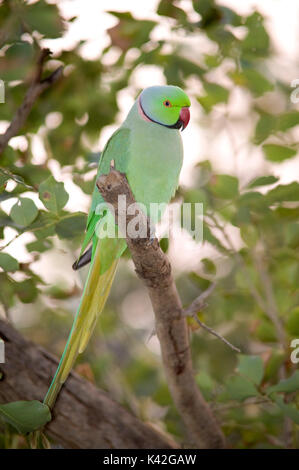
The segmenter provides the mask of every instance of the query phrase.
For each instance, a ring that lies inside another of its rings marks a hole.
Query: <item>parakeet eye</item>
[[[165,100],[163,103],[163,105],[167,107],[171,107],[172,106],[169,100]]]

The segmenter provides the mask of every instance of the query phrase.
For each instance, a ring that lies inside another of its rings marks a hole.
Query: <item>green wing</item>
[[[116,169],[122,172],[126,173],[127,166],[129,158],[130,134],[130,129],[121,127],[110,137],[101,155],[98,168],[97,178],[102,174],[107,174],[110,170],[110,164],[111,160],[114,160]],[[102,213],[96,213],[98,205],[105,203],[95,184],[95,186],[93,193],[91,207],[88,216],[86,230],[86,234],[81,248],[80,257],[92,240],[93,244],[93,254],[94,254],[97,242],[95,235],[95,231],[98,223],[102,217]]]

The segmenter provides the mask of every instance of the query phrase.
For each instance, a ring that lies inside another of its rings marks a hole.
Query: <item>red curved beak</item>
[[[182,123],[182,131],[186,128],[189,122],[190,118],[190,114],[189,107],[182,107],[181,109],[179,118]]]

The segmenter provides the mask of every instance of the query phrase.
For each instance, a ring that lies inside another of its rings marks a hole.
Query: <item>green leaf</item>
[[[42,239],[41,240],[37,240],[33,242],[28,243],[26,246],[28,252],[37,252],[42,253],[48,250],[52,247],[52,243],[50,240],[44,239],[46,240]]]
[[[286,358],[284,352],[283,352],[279,350],[274,350],[271,355],[271,357],[267,360],[265,368],[264,380],[267,381],[272,380],[279,375],[279,370],[280,370],[282,365]]]
[[[204,61],[206,65],[210,68],[214,68],[219,66],[221,62],[221,56],[218,54],[214,55],[206,54],[204,56]]]
[[[273,399],[278,406],[282,411],[284,415],[288,416],[291,419],[297,424],[299,424],[299,411],[295,406],[295,405],[285,403],[282,396],[277,395],[273,397]]]
[[[97,178],[90,179],[92,180],[85,181],[84,178],[77,174],[74,174],[73,177],[73,182],[79,186],[86,194],[92,194],[93,191],[95,186],[95,179]]]
[[[207,258],[204,258],[200,261],[203,263],[204,267],[204,271],[205,273],[215,275],[216,273],[216,267],[212,260],[211,260]]]
[[[296,249],[299,245],[299,223],[295,222],[293,223],[291,223],[287,224],[286,229],[286,242],[289,247]]]
[[[0,413],[4,420],[13,426],[19,432],[23,434],[39,429],[51,420],[51,415],[49,407],[36,400],[31,401],[18,401],[0,405]]]
[[[38,240],[43,240],[47,237],[55,235],[55,225],[58,220],[57,216],[53,213],[40,210],[38,215],[34,222],[26,229],[33,232]]]
[[[157,11],[158,15],[166,16],[169,17],[177,19],[177,20],[186,21],[187,17],[185,11],[175,5],[174,4],[174,0],[161,0],[158,7]]]
[[[184,192],[184,202],[191,203],[199,203],[199,202],[203,204],[203,208],[204,210],[208,207],[209,203],[208,197],[206,191],[203,189],[191,189],[189,190]]]
[[[256,126],[254,139],[254,143],[258,145],[262,143],[268,136],[275,132],[277,125],[277,117],[270,114],[264,113],[262,113],[260,118]]]
[[[293,201],[299,201],[299,183],[295,182],[285,185],[279,185],[274,188],[267,193],[264,198],[267,203],[270,204],[278,202]]]
[[[252,209],[256,209],[260,207],[262,205],[266,203],[262,194],[256,191],[251,191],[253,192],[247,192],[241,195],[238,200],[239,205],[244,207],[248,207]]]
[[[240,206],[237,210],[235,214],[233,216],[231,220],[231,223],[236,226],[240,228],[243,224],[247,224],[251,222],[251,216],[249,207],[244,206]]]
[[[258,386],[261,382],[264,374],[263,362],[260,356],[239,355],[239,364],[238,369],[240,374],[245,376],[249,379],[254,382],[254,384]]]
[[[243,240],[247,245],[247,246],[251,248],[255,246],[259,239],[259,233],[257,229],[254,225],[248,225],[242,225],[240,229],[240,233]]]
[[[299,123],[299,112],[297,111],[292,111],[287,113],[286,113],[279,116],[277,128],[282,131],[284,132],[289,129],[298,125]]]
[[[211,189],[214,195],[219,198],[226,199],[232,199],[238,195],[238,180],[235,176],[228,175],[222,174],[224,175],[215,175],[212,179],[211,185]]]
[[[255,96],[260,96],[269,91],[273,91],[274,87],[272,83],[268,80],[260,73],[255,69],[244,69],[243,72],[235,71],[229,74],[235,84],[249,89]]]
[[[282,380],[277,384],[273,386],[270,387],[266,390],[267,394],[271,394],[274,392],[295,392],[299,391],[299,371],[297,370],[292,376],[284,380]]]
[[[166,253],[168,251],[169,245],[169,239],[165,237],[166,238],[161,238],[159,241],[160,248],[161,248],[164,253]]]
[[[18,80],[27,75],[30,69],[34,55],[34,49],[32,45],[27,42],[19,40],[11,44],[7,50],[5,56],[5,60],[6,66],[3,71],[3,74],[1,70],[1,78],[8,81],[14,80]]]
[[[44,205],[48,210],[57,214],[64,207],[67,202],[69,198],[69,194],[65,191],[63,182],[57,182],[52,175],[39,185],[39,194],[40,198]]]
[[[259,96],[260,96],[266,93],[274,90],[274,85],[255,69],[245,69],[244,71],[244,75],[247,82],[247,85],[250,90],[254,95]]]
[[[270,343],[277,341],[276,331],[274,326],[272,322],[271,322],[267,319],[262,319],[257,328],[255,333],[259,340],[263,342],[272,342]]]
[[[244,26],[247,28],[248,32],[245,38],[242,40],[241,45],[243,51],[246,55],[254,58],[258,57],[263,57],[267,56],[269,48],[270,41],[269,36],[263,25],[263,18],[261,14],[255,11],[253,14],[247,17]]]
[[[5,190],[7,181],[10,179],[10,176],[6,174],[0,172],[0,192],[4,191]]]
[[[203,21],[207,20],[212,15],[216,9],[215,5],[213,0],[203,0],[199,2],[198,0],[192,0],[193,7],[196,12],[199,13]]]
[[[19,266],[19,264],[17,260],[10,255],[9,254],[0,252],[0,267],[3,268],[4,271],[14,271],[18,270]]]
[[[203,228],[203,241],[206,242],[210,243],[210,244],[215,246],[218,250],[222,252],[226,252],[227,250],[222,244],[220,240],[214,235],[206,223],[204,221]]]
[[[299,217],[299,207],[291,207],[293,208],[287,207],[279,206],[274,210],[274,214],[280,219],[284,222],[298,221]]]
[[[256,388],[251,381],[241,376],[236,375],[229,378],[226,383],[226,389],[230,398],[236,400],[242,401],[250,397],[254,396],[258,396],[259,394]]]
[[[219,103],[227,103],[229,96],[229,90],[215,83],[205,83],[204,86],[206,92],[206,96],[198,97],[198,102],[202,105],[206,112],[210,112],[214,105],[218,104]]]
[[[31,199],[27,198],[20,198],[15,205],[11,208],[10,216],[15,223],[22,226],[27,226],[34,221],[38,214],[38,210],[35,204]]]
[[[114,26],[106,30],[110,38],[111,42],[113,46],[117,46],[123,51],[127,51],[131,47],[139,47],[148,41],[151,30],[155,27],[157,23],[153,21],[147,20],[138,20],[134,18],[130,12],[106,11],[110,14],[118,18],[119,22]]]
[[[288,318],[286,323],[286,327],[288,331],[291,335],[299,337],[299,307],[295,307],[291,312]]]
[[[36,298],[38,294],[38,290],[33,280],[34,279],[25,279],[25,280],[16,284],[15,291],[17,295],[21,302],[26,303],[32,303]]]
[[[196,382],[204,396],[205,399],[207,400],[211,399],[213,395],[213,391],[215,387],[215,383],[214,383],[212,378],[211,377],[207,372],[203,371],[199,372],[195,377]]]
[[[26,181],[27,184],[32,186],[35,187],[44,182],[50,175],[51,177],[51,173],[49,169],[43,165],[31,164],[29,162],[24,165],[25,166],[19,167],[15,167],[15,172],[16,170],[18,174],[18,178],[21,178]]]
[[[80,212],[78,212],[65,217],[59,221],[56,225],[55,229],[58,236],[63,239],[71,239],[81,235],[85,232],[86,224],[86,215]]]
[[[291,148],[284,146],[273,144],[266,144],[262,146],[263,151],[265,154],[267,160],[274,162],[281,162],[287,159],[294,157],[297,153],[297,151]]]
[[[270,176],[263,176],[256,178],[247,185],[247,188],[252,188],[262,186],[270,185],[275,183],[280,179],[272,175],[268,175]]]
[[[60,37],[63,31],[63,23],[60,18],[58,10],[56,5],[52,4],[48,4],[45,0],[40,0],[31,5],[26,6],[22,11],[23,19],[28,27],[33,31],[37,30],[40,33],[44,35],[48,38],[55,38]]]
[[[220,216],[227,221],[231,222],[236,217],[237,209],[234,203],[233,202],[230,204],[225,204],[224,206],[219,208],[218,211]]]

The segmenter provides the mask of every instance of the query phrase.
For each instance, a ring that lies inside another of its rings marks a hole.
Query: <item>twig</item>
[[[46,78],[42,79],[43,66],[46,59],[51,53],[49,49],[42,49],[38,58],[36,68],[34,72],[31,84],[24,98],[23,102],[16,112],[10,124],[5,133],[0,136],[0,154],[3,152],[9,141],[13,137],[17,135],[25,123],[30,112],[36,100],[44,91],[61,78],[63,67],[59,67]]]
[[[0,246],[0,251],[2,251],[7,248],[7,247],[21,236],[24,232],[21,232],[16,235],[3,246]]]
[[[257,405],[272,404],[271,400],[265,397],[265,398],[254,399],[250,401],[245,401],[241,403],[228,404],[222,405],[215,404],[214,406],[212,405],[213,410],[216,412],[220,412],[238,408],[240,408],[252,405]]]
[[[126,233],[126,240],[131,253],[137,274],[146,284],[155,314],[157,335],[160,341],[163,363],[168,383],[173,399],[194,444],[200,448],[223,448],[225,444],[223,434],[208,405],[203,398],[195,381],[192,365],[187,323],[171,272],[171,266],[167,257],[161,249],[157,240],[151,238],[151,226],[149,221],[143,213],[139,210],[139,227],[145,228],[146,238],[131,238]],[[136,203],[125,176],[112,168],[108,175],[101,175],[97,181],[97,187],[107,203],[112,204],[115,211],[116,222],[118,222],[118,196],[123,194],[126,198],[126,228],[135,215],[130,215],[127,209],[130,205]]]
[[[189,306],[185,308],[183,312],[184,316],[192,316],[196,314],[206,306],[205,300],[206,300],[216,287],[216,283],[211,283],[209,287],[196,298]]]
[[[221,335],[214,330],[213,329],[202,322],[201,322],[196,314],[193,314],[192,316],[197,323],[204,329],[222,341],[228,346],[235,351],[239,353],[241,353],[241,350],[232,344],[226,339]]]
[[[197,315],[199,311],[203,309],[206,305],[205,301],[215,288],[216,283],[212,283],[209,287],[196,298],[188,307],[183,310],[183,315],[187,317],[191,317],[204,329],[222,341],[232,349],[237,352],[242,353],[240,349],[233,345],[221,335],[201,321],[199,319]]]

